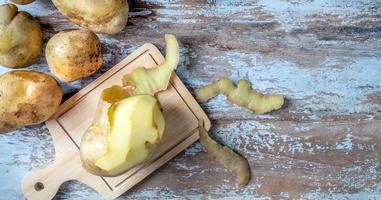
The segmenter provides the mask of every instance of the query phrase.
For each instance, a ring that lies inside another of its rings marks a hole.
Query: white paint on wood
[[[256,198],[260,199],[283,198],[328,199],[376,199],[381,195],[380,118],[380,65],[381,50],[380,19],[381,5],[378,1],[278,0],[208,0],[204,1],[182,0],[150,0],[146,1],[131,1],[130,24],[123,33],[112,37],[100,35],[105,62],[100,71],[88,78],[71,84],[62,84],[67,97],[88,84],[141,45],[149,41],[163,46],[162,35],[169,31],[176,34],[183,43],[181,63],[177,71],[180,77],[191,90],[225,75],[230,75],[236,80],[243,77],[251,80],[254,88],[266,93],[283,93],[289,101],[284,109],[265,115],[254,115],[246,110],[227,102],[225,97],[219,96],[202,105],[213,121],[212,136],[248,157],[252,167],[253,179],[247,187],[238,189],[229,173],[207,157],[199,143],[194,144],[143,183],[119,199],[198,199],[202,198],[227,199]],[[6,199],[21,199],[20,182],[26,171],[33,167],[43,167],[53,160],[54,152],[50,136],[44,126],[40,125],[22,129],[0,136],[0,149],[2,153],[0,160],[0,191]],[[38,0],[32,4],[20,7],[36,16],[43,24],[45,42],[57,31],[78,27],[62,16],[48,0]],[[76,182],[68,182],[61,189],[56,199],[102,199],[93,190]],[[38,63],[28,68],[48,72],[43,54]],[[300,188],[295,190],[292,186]]]

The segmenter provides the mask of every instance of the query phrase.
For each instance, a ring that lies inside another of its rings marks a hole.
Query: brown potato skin
[[[16,6],[12,4],[5,4],[0,6],[0,65],[10,68],[16,68],[25,67],[35,63],[40,54],[42,42],[42,33],[41,28],[38,22],[30,15],[26,12],[19,12]]]
[[[103,58],[101,52],[101,47],[99,39],[96,34],[88,30],[70,30],[68,31],[60,32],[52,37],[47,44],[45,53],[46,55],[47,62],[52,73],[64,82],[69,82],[77,80],[90,75],[98,70],[101,66],[103,62]]]
[[[56,111],[62,99],[62,92],[55,79],[48,75],[40,72],[20,70],[6,72],[0,76],[0,133],[4,133],[23,126],[42,123],[50,118]]]
[[[111,34],[115,34],[121,32],[127,24],[128,18],[129,8],[127,0],[78,0],[74,1],[60,0],[52,0],[55,5],[61,13],[70,19],[71,21],[80,26],[91,30],[98,33]]]
[[[34,0],[10,0],[11,2],[22,5],[28,4],[34,2]]]

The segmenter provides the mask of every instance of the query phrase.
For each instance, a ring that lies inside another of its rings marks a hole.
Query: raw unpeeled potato
[[[88,30],[70,30],[68,31],[60,32],[52,37],[49,41],[46,47],[46,57],[49,67],[53,74],[63,81],[68,82],[74,81],[90,75],[98,70],[101,66],[103,62],[101,51],[100,41],[96,34]]]
[[[62,96],[62,92],[55,79],[43,73],[31,71],[18,70],[5,73],[0,76],[0,133],[8,132],[13,129],[27,125],[37,124],[47,120],[55,113],[61,101]]]
[[[42,43],[42,33],[41,28],[38,22],[30,15],[26,12],[21,11],[19,12],[16,6],[12,4],[5,4],[0,6],[0,65],[10,68],[26,67],[34,63],[37,59],[40,54],[41,47]]]
[[[53,2],[60,12],[67,17],[73,22],[81,26],[89,29],[95,32],[103,33],[108,34],[113,34],[121,32],[127,23],[129,10],[127,0],[70,0],[72,1],[64,0],[53,0]]]
[[[9,0],[14,3],[23,5],[28,4],[34,2],[34,0]]]

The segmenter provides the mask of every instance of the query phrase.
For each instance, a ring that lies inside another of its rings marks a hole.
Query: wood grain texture
[[[254,115],[242,108],[232,105],[220,96],[202,105],[214,124],[211,134],[218,140],[237,150],[248,158],[251,165],[253,178],[246,188],[237,188],[230,174],[208,158],[198,143],[158,170],[142,183],[119,199],[247,199],[255,197],[266,199],[274,198],[291,199],[379,199],[381,195],[381,148],[381,3],[376,0],[361,1],[297,0],[173,0],[130,1],[131,9],[129,24],[122,33],[111,37],[100,35],[105,62],[99,72],[80,81],[69,84],[62,83],[67,98],[113,66],[142,44],[149,42],[164,47],[163,34],[170,32],[176,34],[182,43],[181,53],[182,59],[177,72],[190,91],[225,74],[236,80],[246,78],[252,82],[254,88],[266,93],[282,93],[288,100],[284,109],[265,115]],[[23,199],[19,185],[24,174],[32,167],[42,167],[53,160],[54,152],[50,135],[44,125],[25,128],[0,136],[0,149],[2,153],[0,160],[0,192],[8,199]],[[48,0],[39,0],[19,9],[29,11],[39,19],[43,27],[45,43],[57,31],[77,27],[60,14]],[[61,187],[57,199],[101,199],[99,195],[90,189],[76,182],[70,182]],[[28,68],[42,71],[49,71],[43,55],[37,64]]]
[[[147,43],[135,51],[101,76],[79,91],[61,105],[53,117],[45,123],[53,139],[55,154],[55,159],[53,163],[45,168],[35,169],[28,172],[24,177],[22,183],[22,190],[25,197],[30,200],[51,199],[56,195],[60,186],[65,182],[71,180],[77,180],[95,190],[106,199],[114,199],[130,189],[199,139],[198,129],[200,119],[204,122],[205,129],[209,130],[211,125],[210,121],[199,105],[175,73],[172,76],[168,88],[164,91],[159,92],[155,95],[161,107],[162,113],[165,119],[165,130],[158,146],[150,157],[146,162],[133,167],[126,172],[116,177],[102,177],[93,175],[88,172],[81,166],[80,149],[81,137],[91,124],[97,108],[98,108],[97,101],[103,90],[114,85],[120,85],[124,75],[130,73],[139,67],[150,68],[154,67],[165,62],[164,57],[154,45]]]

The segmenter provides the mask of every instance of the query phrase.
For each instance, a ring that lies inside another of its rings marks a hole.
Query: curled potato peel
[[[258,114],[261,114],[273,111],[281,108],[284,102],[284,96],[280,95],[264,95],[252,89],[249,81],[241,79],[235,87],[231,80],[227,78],[223,78],[210,84],[202,87],[196,90],[195,93],[198,100],[205,102],[212,98],[221,93],[227,96],[228,100],[240,106],[245,107],[254,112]]]
[[[167,89],[170,79],[172,72],[176,69],[179,62],[179,45],[175,36],[170,34],[165,34],[166,46],[166,53],[165,62],[156,67],[147,69],[145,68],[138,68],[133,71],[129,74],[125,75],[122,80],[124,86],[129,86],[135,88],[132,90],[128,90],[129,95],[148,94],[154,94],[157,92]]]
[[[237,181],[239,185],[245,185],[249,182],[250,178],[250,167],[248,161],[243,157],[227,147],[219,144],[211,138],[206,130],[205,130],[203,121],[199,121],[199,128],[200,142],[208,154],[210,156],[214,159],[220,164],[227,169],[231,171],[236,175]]]

